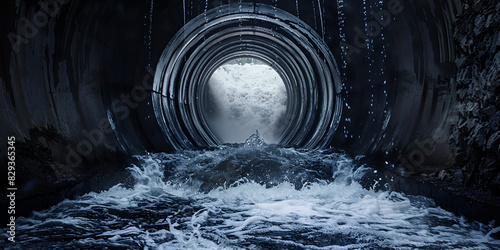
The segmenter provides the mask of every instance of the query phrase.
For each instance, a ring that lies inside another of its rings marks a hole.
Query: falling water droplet
[[[349,104],[349,93],[348,89],[352,89],[352,86],[349,86],[347,79],[347,70],[348,64],[346,56],[347,54],[347,47],[341,46],[342,51],[341,56],[342,63],[341,68],[341,73],[342,89],[345,94],[343,100],[342,100],[345,105],[347,109],[344,115],[346,118],[348,123],[352,123],[351,119],[351,115],[350,113],[351,107]],[[345,29],[345,18],[346,20],[344,9],[344,0],[337,0],[337,12],[339,32],[339,37],[342,45],[347,43]],[[350,133],[348,129],[344,127],[345,138]]]
[[[321,31],[322,37],[324,41],[325,35],[324,21],[323,16],[323,9],[322,9],[320,0],[318,0],[318,8],[320,17]]]
[[[296,7],[297,17],[301,18],[300,17],[299,10],[299,5],[298,0],[296,0]]]
[[[147,49],[148,57],[148,68],[151,68],[151,53],[152,35],[153,15],[154,0],[150,0],[149,11],[149,15],[146,14],[145,17],[145,25],[147,28],[147,35],[144,36],[145,40],[145,44],[147,44],[148,51]]]
[[[183,0],[183,16],[184,26],[186,23],[186,0]]]
[[[318,30],[317,23],[317,17],[315,4],[315,0],[312,0],[312,4],[314,19],[315,30],[317,31]]]

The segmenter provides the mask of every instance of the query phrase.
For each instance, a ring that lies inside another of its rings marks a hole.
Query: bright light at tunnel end
[[[251,58],[271,67],[282,80],[286,95],[286,107],[279,119],[282,126],[271,141],[283,146],[290,146],[308,148],[321,148],[329,146],[341,118],[340,78],[337,65],[328,47],[315,31],[298,18],[284,11],[271,6],[260,4],[246,3],[227,5],[212,9],[192,20],[181,29],[166,47],[157,66],[154,84],[154,91],[161,94],[153,96],[153,106],[158,123],[162,129],[166,141],[176,150],[188,149],[219,145],[229,141],[222,130],[218,130],[206,113],[212,103],[209,82],[214,73],[225,63],[240,58]],[[250,135],[244,134],[245,139]]]
[[[287,92],[283,81],[279,74],[271,67],[262,61],[252,58],[244,57],[227,62],[216,69],[205,86],[207,88],[206,92],[208,96],[203,98],[206,102],[203,114],[209,127],[222,143],[242,143],[257,130],[267,143],[275,143],[282,136],[286,121],[282,121],[287,111]]]

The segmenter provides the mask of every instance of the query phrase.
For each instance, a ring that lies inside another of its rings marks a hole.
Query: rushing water
[[[263,139],[267,142],[276,143],[281,135],[284,125],[282,119],[286,115],[287,107],[287,93],[285,85],[278,73],[273,68],[261,61],[253,60],[257,63],[251,63],[237,64],[227,63],[215,70],[207,84],[210,91],[210,104],[206,113],[208,125],[213,128],[214,132],[220,139],[223,143],[233,143],[244,142],[247,136],[252,133],[257,129],[259,130]]]
[[[407,248],[459,248],[480,249],[497,247],[499,243],[488,235],[499,230],[483,224],[467,221],[434,205],[433,201],[421,196],[407,196],[401,193],[363,188],[358,180],[373,169],[357,165],[356,161],[343,154],[327,151],[287,149],[264,144],[257,134],[251,136],[243,146],[224,146],[216,149],[200,151],[185,151],[174,154],[162,153],[136,156],[140,164],[128,167],[134,179],[131,183],[121,183],[101,193],[91,192],[75,200],[66,200],[46,210],[33,213],[29,218],[18,218],[17,243],[8,245],[14,248],[98,248],[113,247],[156,249],[303,249]]]

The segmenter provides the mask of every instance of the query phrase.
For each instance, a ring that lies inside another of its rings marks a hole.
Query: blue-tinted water
[[[287,149],[264,145],[255,135],[245,146],[237,147],[226,146],[207,151],[185,151],[174,154],[162,153],[136,156],[141,163],[128,167],[134,179],[131,183],[122,183],[100,193],[91,192],[75,200],[66,200],[48,209],[17,220],[16,244],[8,244],[11,248],[34,249],[69,248],[73,249],[88,248],[182,249],[341,249],[396,248],[402,249],[425,248],[449,249],[454,248],[481,249],[498,247],[500,242],[490,237],[490,233],[498,231],[490,226],[466,220],[435,206],[432,200],[418,196],[407,196],[398,192],[366,190],[359,183],[361,177],[373,170],[364,166],[357,166],[356,161],[343,154],[328,151]]]

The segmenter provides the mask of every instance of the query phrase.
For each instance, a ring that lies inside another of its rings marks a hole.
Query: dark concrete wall
[[[5,197],[7,181],[6,173],[7,136],[16,136],[16,177],[15,184],[19,208],[34,209],[89,191],[89,185],[80,185],[97,176],[116,171],[114,166],[123,164],[132,152],[123,149],[112,129],[108,117],[106,100],[110,98],[103,87],[107,78],[112,78],[108,85],[118,84],[126,92],[133,81],[134,66],[122,59],[129,55],[141,53],[143,34],[136,34],[137,27],[142,28],[143,22],[136,23],[137,19],[143,20],[142,10],[135,14],[133,2],[126,6],[98,1],[48,1],[4,1],[1,8],[3,21],[0,42],[1,57],[0,80],[0,100],[1,138],[0,149],[2,169],[2,201]],[[97,188],[113,184],[103,178]],[[114,38],[129,39],[127,46]],[[41,197],[48,197],[48,201],[32,202]],[[150,75],[146,70],[142,69],[142,76]],[[113,63],[108,63],[110,57],[114,58]],[[87,187],[71,191],[75,187]]]

